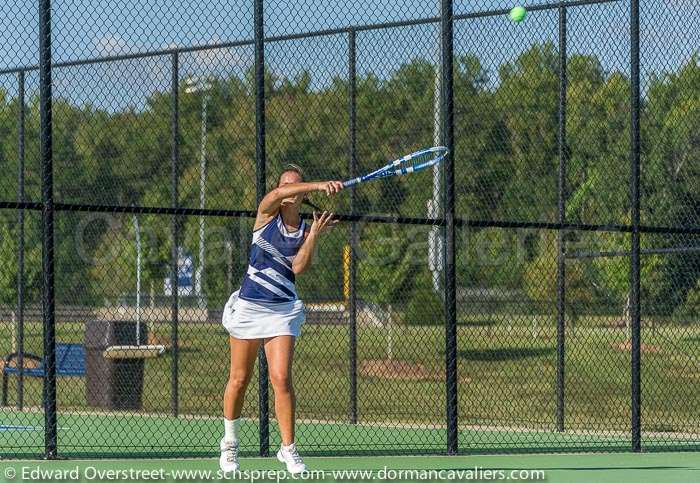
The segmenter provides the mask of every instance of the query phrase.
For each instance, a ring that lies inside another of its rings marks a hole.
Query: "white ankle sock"
[[[230,442],[238,443],[238,437],[240,426],[240,418],[235,419],[231,420],[224,418],[224,423],[225,431],[224,440]]]

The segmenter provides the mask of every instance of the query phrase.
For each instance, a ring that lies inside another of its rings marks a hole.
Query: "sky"
[[[54,0],[52,6],[52,43],[55,62],[250,39],[253,34],[253,0]],[[265,5],[265,33],[270,36],[357,25],[438,16],[440,1],[410,0],[266,0]],[[134,60],[84,67],[55,67],[54,72],[55,95],[113,110],[129,107],[140,108],[150,93],[168,88],[170,80],[170,60],[165,56],[144,60]],[[673,70],[700,48],[700,0],[642,0],[642,74]],[[505,16],[460,20],[455,23],[455,54],[475,53],[494,77],[498,65],[515,58],[519,52],[536,42],[557,41],[558,15],[556,10],[530,12],[525,22],[516,25]],[[568,17],[568,48],[570,53],[595,54],[608,71],[629,69],[628,0],[605,4],[570,7]],[[437,59],[438,25],[360,32],[357,37],[358,70],[360,74],[372,71],[385,78],[402,64],[416,57]],[[322,86],[334,77],[344,77],[347,71],[347,40],[344,34],[326,37],[271,43],[266,46],[266,62],[275,71],[291,77],[302,70],[310,71],[316,86]],[[37,64],[37,0],[0,0],[3,16],[0,20],[0,69]],[[239,75],[252,65],[254,51],[248,46],[231,49],[219,49],[186,54],[181,57],[181,75]],[[511,2],[500,0],[455,0],[454,8],[457,15],[483,10],[510,8]],[[0,85],[11,94],[17,90],[14,75],[0,76]],[[31,94],[36,88],[37,76],[29,73],[26,88]],[[548,3],[542,0],[521,1],[526,6]]]

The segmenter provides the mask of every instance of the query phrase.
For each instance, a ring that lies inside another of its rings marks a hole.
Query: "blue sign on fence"
[[[178,247],[178,257],[177,264],[178,268],[177,273],[178,295],[188,296],[193,294],[194,284],[194,260],[192,255],[188,250],[183,247]],[[164,279],[164,294],[168,296],[172,295],[172,284],[171,277],[169,276]]]

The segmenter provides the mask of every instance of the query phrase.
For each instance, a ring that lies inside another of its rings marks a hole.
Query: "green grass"
[[[630,353],[621,347],[626,335],[622,330],[607,328],[601,319],[586,319],[567,337],[566,366],[566,432],[556,432],[556,337],[553,318],[524,316],[484,323],[464,317],[458,331],[458,358],[459,444],[466,451],[494,451],[586,449],[598,448],[619,449],[629,448]],[[358,330],[358,361],[386,358],[389,345],[393,359],[421,364],[425,380],[358,377],[358,409],[360,426],[347,424],[350,404],[347,327],[306,325],[297,347],[294,376],[298,402],[299,441],[311,450],[334,452],[369,448],[391,450],[410,447],[420,451],[442,451],[445,445],[444,330],[438,326],[403,326],[392,329],[363,327]],[[62,417],[70,431],[59,431],[59,443],[65,452],[103,451],[105,447],[132,453],[165,451],[171,442],[179,452],[208,452],[220,434],[221,397],[228,369],[228,337],[218,325],[182,324],[180,330],[180,414],[203,417],[170,419],[171,355],[146,362],[143,413],[100,414],[86,405],[84,378],[59,378],[57,398]],[[691,355],[700,353],[700,329],[659,326],[654,331],[644,328],[643,341],[654,349],[643,353],[642,408],[644,443],[649,447],[700,446],[697,424],[700,388],[700,363]],[[83,323],[60,323],[57,328],[58,341],[82,342]],[[0,424],[39,425],[34,419],[41,413],[4,411]],[[26,379],[25,405],[37,408],[41,403],[41,380]],[[41,353],[41,332],[39,323],[27,323],[26,350]],[[257,384],[251,384],[243,416],[257,418]],[[10,324],[0,324],[0,353],[10,352]],[[257,446],[257,429],[252,421],[247,430],[252,452]],[[152,327],[160,336],[168,334],[168,323]],[[27,438],[31,431],[13,431],[16,437]],[[10,402],[14,401],[15,382],[10,383]],[[99,438],[107,438],[100,450]],[[6,430],[0,438],[9,437]]]

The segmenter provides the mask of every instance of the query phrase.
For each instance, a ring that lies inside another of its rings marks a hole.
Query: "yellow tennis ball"
[[[520,22],[525,19],[527,13],[526,9],[522,6],[514,6],[510,11],[509,16],[512,21],[516,22]]]

